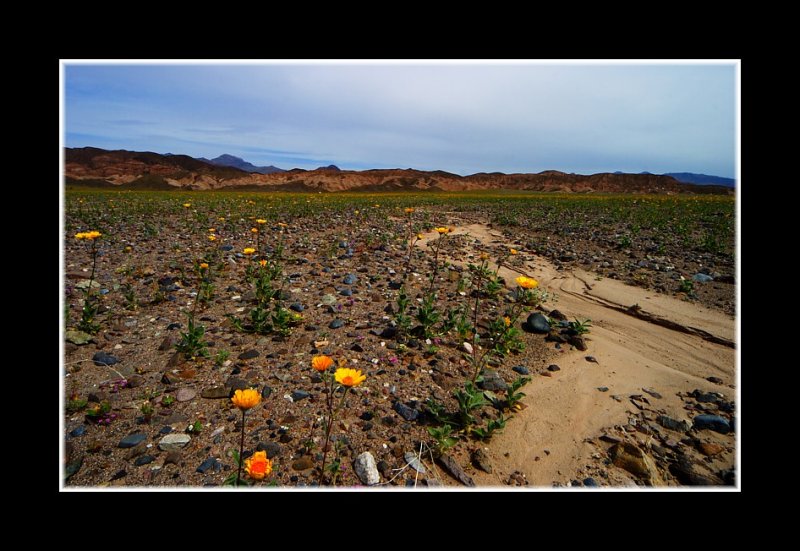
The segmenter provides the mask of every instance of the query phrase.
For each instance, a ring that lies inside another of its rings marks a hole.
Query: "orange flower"
[[[267,261],[265,259],[261,259],[260,261],[259,259],[259,263],[261,267],[265,267],[267,265]]]
[[[258,224],[266,224],[267,220],[265,219],[257,219],[256,222]]]
[[[256,480],[260,480],[264,478],[272,472],[272,464],[266,455],[266,451],[257,451],[250,457],[245,460],[245,470],[250,477]]]
[[[208,231],[210,233],[215,233],[216,229],[214,228],[209,228]]]
[[[443,235],[448,233],[451,231],[449,227],[438,227],[434,229],[437,232],[441,235]]]
[[[243,254],[246,255],[250,255],[255,253],[255,249],[253,248],[248,247],[243,249]]]
[[[511,321],[509,317],[507,316],[503,318],[504,323],[507,327],[511,325]]]
[[[183,207],[187,208],[191,207],[191,203],[185,203],[184,202]]]
[[[218,238],[214,235],[209,235],[208,238],[208,239],[213,242]]]
[[[333,365],[333,359],[328,356],[324,355],[317,355],[312,360],[312,368],[320,372],[326,371],[329,367]]]
[[[283,222],[278,222],[278,224],[277,225],[283,228],[289,227],[288,226],[288,224]]]
[[[488,253],[484,252],[482,252],[479,257],[482,260],[488,260],[489,256]]]
[[[537,280],[523,276],[518,276],[515,280],[520,287],[527,289],[531,289],[536,288],[539,284]]]
[[[511,255],[517,255],[518,253],[518,251],[516,249],[512,248],[510,248],[510,251],[509,251]]]
[[[204,263],[200,263],[199,266],[201,270],[208,269],[209,267],[208,263],[202,262]]]
[[[338,368],[335,373],[335,380],[339,383],[347,387],[352,387],[360,385],[366,378],[366,375],[363,375],[360,370],[356,370],[348,368]]]
[[[258,233],[258,229],[254,227],[249,230],[253,233]]]
[[[259,403],[261,398],[259,392],[253,388],[243,389],[236,390],[234,395],[231,400],[235,406],[244,411],[249,409],[255,406]]]
[[[414,212],[415,210],[414,208],[408,207],[404,209],[405,213],[410,214]]]

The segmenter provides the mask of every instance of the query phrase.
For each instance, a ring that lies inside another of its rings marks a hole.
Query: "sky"
[[[737,106],[736,64],[729,62],[694,64],[617,63],[429,62],[366,62],[163,64],[91,64],[64,62],[63,95],[64,146],[177,153],[210,159],[227,152],[258,165],[311,169],[332,163],[343,169],[396,168],[443,170],[463,175],[481,172],[536,172],[554,170],[584,174],[619,171],[636,173],[693,172],[734,178],[736,170]]]

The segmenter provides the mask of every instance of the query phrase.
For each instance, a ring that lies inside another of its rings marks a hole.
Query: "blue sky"
[[[537,172],[550,169],[587,174],[614,171],[658,173],[684,171],[734,177],[736,153],[736,69],[734,64],[597,64],[445,63],[337,63],[307,64],[108,65],[67,63],[64,68],[65,146],[180,153],[211,158],[227,152],[259,165],[309,169],[333,163],[344,169],[405,168],[444,170],[464,175],[479,172]]]

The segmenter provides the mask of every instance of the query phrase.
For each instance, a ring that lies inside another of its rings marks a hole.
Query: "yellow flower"
[[[259,392],[253,388],[243,389],[236,390],[234,395],[231,400],[235,406],[244,411],[249,409],[255,406],[259,403],[261,398]]]
[[[288,227],[288,224],[283,222],[278,222],[278,226],[284,228]]]
[[[257,219],[256,222],[258,224],[266,224],[267,220],[265,219]]]
[[[204,263],[200,263],[199,267],[201,268],[199,269],[208,269],[209,266],[208,263],[202,262]]]
[[[404,209],[405,213],[410,214],[414,212],[415,210],[414,208],[408,207]]]
[[[509,317],[507,316],[503,318],[504,323],[507,327],[511,325],[511,321]]]
[[[215,233],[216,229],[214,228],[209,228],[208,231],[210,233]]]
[[[218,238],[214,235],[209,235],[208,238],[210,241],[214,241]]]
[[[124,252],[130,252],[132,251],[132,247],[130,246],[126,246],[124,250],[126,251]]]
[[[79,240],[85,239],[86,237],[86,232],[80,232],[76,234],[75,233],[75,238]]]
[[[418,235],[417,233],[417,239],[420,240],[424,238],[423,234],[419,233]]]
[[[437,231],[441,236],[450,232],[450,228],[446,227],[439,227],[435,228],[436,233]]]
[[[99,238],[102,234],[98,231],[91,231],[87,232],[82,232],[75,234],[75,238],[79,240],[83,239],[92,240]]]
[[[223,222],[225,221],[225,218],[223,217],[218,217],[218,221]]]
[[[266,455],[266,451],[257,451],[250,457],[245,460],[245,470],[250,477],[256,480],[260,480],[264,478],[272,472],[272,464]]]
[[[518,251],[516,249],[512,248],[510,248],[510,251],[509,251],[511,255],[517,255],[518,253]]]
[[[249,248],[244,248],[243,253],[243,254],[248,255],[254,254],[255,253],[255,249],[253,248],[251,248],[247,247]]]
[[[488,253],[484,252],[482,252],[479,257],[482,260],[488,260],[489,256]]]
[[[317,355],[312,360],[312,368],[320,372],[324,372],[334,363],[332,358],[328,356],[324,355]]]
[[[191,203],[185,203],[184,202],[183,207],[187,208],[191,207]]]
[[[258,229],[254,227],[249,230],[253,233],[258,233]]]
[[[534,279],[523,276],[518,276],[515,280],[520,287],[527,289],[532,289],[538,287],[538,281]]]
[[[366,375],[363,375],[360,370],[356,370],[348,368],[338,368],[335,373],[335,380],[339,383],[347,387],[359,386],[366,378]]]
[[[259,263],[261,267],[265,267],[267,265],[267,261],[265,259],[261,259],[260,261],[259,259]]]

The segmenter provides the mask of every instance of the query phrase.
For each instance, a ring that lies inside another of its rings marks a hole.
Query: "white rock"
[[[191,438],[189,435],[183,434],[176,434],[172,433],[165,436],[158,444],[159,448],[163,451],[176,451],[186,446],[190,442]]]
[[[377,469],[375,458],[371,453],[367,451],[360,454],[355,460],[354,469],[361,482],[369,486],[375,485],[380,482],[380,475]]]

